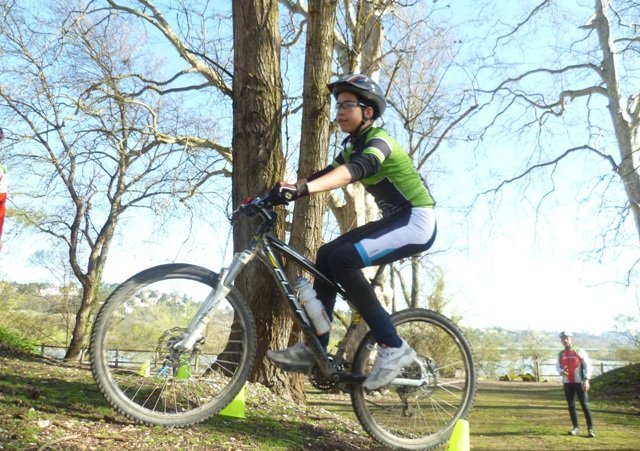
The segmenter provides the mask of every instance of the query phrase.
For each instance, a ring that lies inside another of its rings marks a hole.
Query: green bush
[[[13,351],[27,352],[30,353],[37,352],[38,346],[36,342],[29,339],[20,337],[17,333],[6,328],[0,327],[0,348],[4,348]]]

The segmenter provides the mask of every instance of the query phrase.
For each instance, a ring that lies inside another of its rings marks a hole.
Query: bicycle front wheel
[[[113,407],[128,417],[142,423],[170,426],[184,426],[199,422],[217,413],[231,402],[245,384],[254,363],[256,348],[256,331],[253,316],[244,298],[234,289],[211,312],[210,320],[192,350],[188,352],[176,352],[172,345],[184,336],[191,321],[203,302],[217,285],[218,274],[201,267],[183,264],[169,264],[148,269],[132,277],[117,288],[101,307],[93,327],[90,344],[92,373],[100,390]]]
[[[396,448],[407,449],[430,449],[442,444],[448,439],[457,420],[468,416],[476,391],[476,371],[471,347],[458,327],[447,318],[435,312],[422,309],[411,309],[392,314],[392,320],[399,334],[418,354],[412,365],[405,368],[392,383],[376,391],[368,392],[360,385],[353,385],[351,393],[352,405],[358,419],[365,430],[380,443]],[[376,356],[375,340],[370,332],[363,340],[355,355],[352,369],[354,373],[369,374]]]

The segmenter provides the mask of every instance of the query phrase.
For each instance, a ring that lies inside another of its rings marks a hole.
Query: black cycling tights
[[[354,244],[364,239],[381,235],[389,231],[405,225],[408,219],[406,214],[402,213],[369,223],[348,232],[321,247],[318,252],[316,262],[318,269],[340,284],[345,291],[349,302],[357,309],[372,331],[377,342],[392,347],[399,347],[402,343],[390,319],[390,315],[381,304],[376,295],[374,289],[366,278],[362,271],[364,264]],[[388,263],[422,252],[430,247],[435,237],[435,231],[433,236],[427,243],[405,245],[372,262],[372,265],[379,265]],[[336,300],[336,289],[317,280],[314,287],[328,314],[331,319]],[[328,346],[329,333],[319,338],[324,347]]]
[[[577,396],[581,406],[589,429],[593,428],[593,423],[589,405],[587,392],[584,391],[581,383],[564,383],[564,390],[573,427],[578,427],[578,421],[575,402],[576,395]]]

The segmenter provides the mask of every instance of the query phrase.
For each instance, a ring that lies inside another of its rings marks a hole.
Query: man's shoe
[[[363,383],[363,387],[368,390],[375,390],[386,385],[390,382],[398,375],[402,368],[411,364],[416,357],[416,353],[407,343],[403,338],[401,347],[394,348],[378,345],[378,350],[372,371]]]
[[[594,432],[593,428],[589,428],[588,431],[588,436],[591,438],[595,438],[596,436],[595,432]]]
[[[283,350],[278,351],[268,350],[267,353],[268,358],[280,367],[288,371],[301,372],[307,372],[312,367],[315,362],[315,358],[313,353],[305,343],[301,342]]]
[[[577,427],[575,427],[568,431],[568,435],[575,436],[579,433],[579,428]]]

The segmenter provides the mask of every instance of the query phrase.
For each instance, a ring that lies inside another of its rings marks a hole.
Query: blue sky
[[[613,328],[615,316],[622,313],[638,313],[637,273],[631,287],[621,284],[639,253],[638,238],[630,223],[622,231],[621,247],[609,248],[602,256],[592,252],[600,246],[599,235],[616,213],[601,209],[602,199],[606,198],[605,207],[623,203],[624,197],[621,184],[614,184],[606,190],[597,184],[598,178],[605,172],[602,161],[591,157],[577,157],[560,165],[554,178],[554,191],[550,192],[549,172],[535,174],[526,189],[521,185],[508,186],[496,196],[481,197],[470,207],[475,195],[523,171],[523,156],[530,154],[535,134],[517,137],[496,130],[481,142],[449,144],[439,154],[437,171],[430,174],[430,185],[438,201],[439,236],[434,248],[433,262],[443,270],[452,310],[463,315],[465,325],[480,327],[499,326],[511,329],[559,330],[568,329],[601,332]],[[121,231],[127,232],[114,243],[104,277],[107,282],[121,281],[148,266],[169,261],[186,261],[217,269],[221,264],[219,256],[227,249],[230,238],[228,221],[221,215],[215,215],[187,229],[182,223],[167,224],[168,234],[160,234],[154,222],[139,218],[121,226]],[[0,256],[0,276],[24,282],[51,278],[46,269],[29,264],[29,255],[48,245],[41,240],[17,236],[7,229],[7,242]],[[471,39],[486,34],[486,28],[468,26],[469,17],[479,10],[476,3],[453,2],[452,6],[457,9],[447,14],[448,20],[459,22],[459,30]],[[519,1],[515,12],[502,2],[493,13],[491,23],[514,21],[526,8]],[[585,8],[571,18],[576,23],[582,23]],[[514,58],[524,50],[520,47],[509,55]],[[566,119],[575,123],[580,121],[578,116]],[[572,135],[562,130],[562,140]],[[534,47],[541,51],[542,43],[538,41]],[[560,39],[550,35],[549,40]]]

